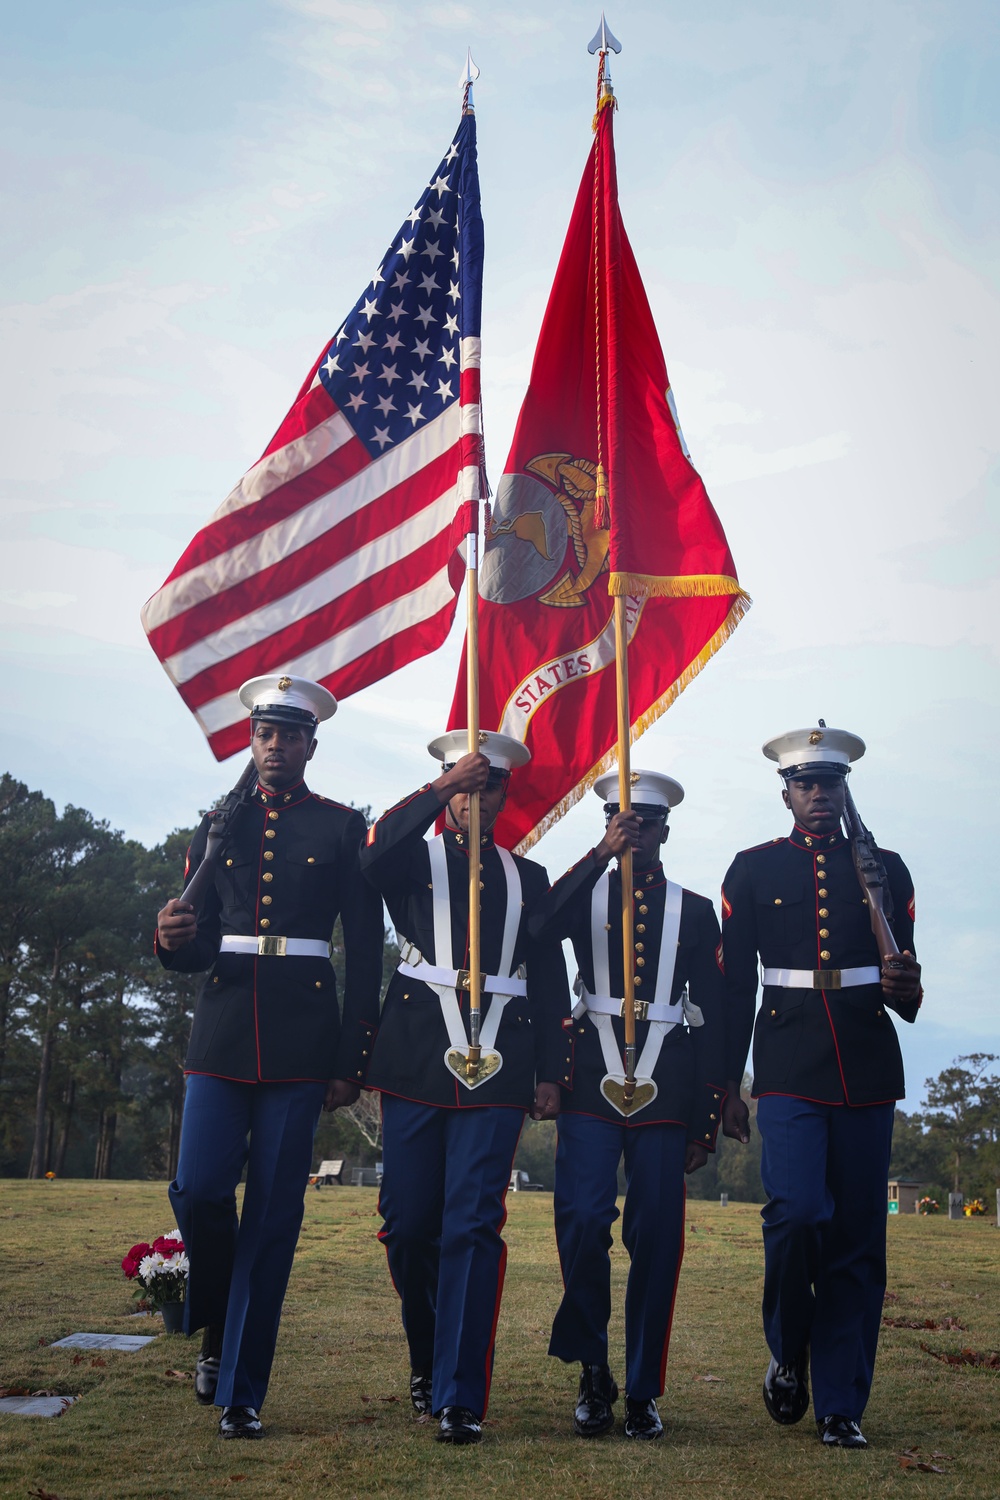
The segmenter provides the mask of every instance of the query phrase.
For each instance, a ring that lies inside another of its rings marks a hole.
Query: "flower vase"
[[[184,1303],[180,1301],[171,1301],[162,1304],[158,1310],[162,1315],[165,1333],[184,1333]]]

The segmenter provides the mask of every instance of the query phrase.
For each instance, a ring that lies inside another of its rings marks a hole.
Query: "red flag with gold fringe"
[[[615,762],[616,718],[614,595],[625,596],[628,627],[629,721],[633,741],[663,713],[736,627],[751,602],[740,588],[724,532],[680,433],[660,342],[618,205],[613,136],[613,95],[605,93],[595,121],[595,139],[579,190],[540,333],[532,371],[510,452],[487,523],[479,580],[480,723],[526,742],[533,755],[496,830],[501,842],[525,851]],[[450,718],[453,727],[466,724],[466,677],[463,659]]]

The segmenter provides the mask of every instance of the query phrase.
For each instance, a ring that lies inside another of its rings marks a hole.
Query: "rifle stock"
[[[858,879],[867,899],[871,925],[881,960],[888,955],[898,955],[900,951],[889,924],[892,913],[892,898],[884,865],[875,839],[860,818],[849,787],[845,787],[844,822]]]
[[[210,823],[204,857],[182,892],[180,902],[189,904],[197,911],[214,879],[215,872],[226,835],[230,832],[239,809],[245,805],[257,775],[255,762],[251,759],[234,787],[223,800],[219,807],[209,812]]]

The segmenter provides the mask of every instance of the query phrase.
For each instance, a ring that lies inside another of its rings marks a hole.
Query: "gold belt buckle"
[[[813,970],[813,988],[817,990],[839,990],[841,986],[841,972],[838,968],[833,970]]]
[[[471,992],[471,971],[467,970],[459,970],[457,973],[456,988],[463,991]],[[481,973],[480,978],[480,988],[481,992],[485,989],[486,975]]]
[[[260,935],[257,940],[259,956],[287,956],[287,940],[285,936],[271,935]]]
[[[633,999],[633,1013],[636,1020],[646,1022],[648,1015],[648,1010],[650,1002],[646,1000]],[[621,1003],[620,1016],[624,1019],[626,1011],[626,1001],[623,999]]]

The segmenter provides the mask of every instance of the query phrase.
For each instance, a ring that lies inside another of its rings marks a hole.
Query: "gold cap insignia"
[[[818,745],[823,739],[823,733],[819,730],[813,730],[809,737],[809,745]]]
[[[478,735],[478,743],[481,745],[488,743],[488,733],[484,731],[480,731]]]
[[[641,773],[634,771],[630,771],[630,785],[634,786],[639,782]]]
[[[277,686],[279,690],[285,692],[292,686],[292,679],[287,676],[282,676],[278,681]]]

